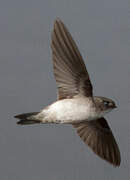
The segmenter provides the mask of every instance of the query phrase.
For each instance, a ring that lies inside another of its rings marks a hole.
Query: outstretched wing
[[[74,96],[78,94],[80,95],[87,96],[87,97],[92,96],[92,87],[89,76],[84,63],[81,55],[75,43],[67,29],[61,20],[57,19],[54,24],[54,28],[52,34],[52,41],[51,45],[52,49],[53,63],[54,73],[56,81],[58,88],[59,99],[69,98]]]
[[[120,152],[118,146],[110,128],[107,122],[104,118],[102,118],[95,120],[86,122],[84,123],[73,124],[73,125],[77,130],[78,135],[79,135],[84,142],[99,156],[102,158],[115,166],[119,166],[121,161]]]

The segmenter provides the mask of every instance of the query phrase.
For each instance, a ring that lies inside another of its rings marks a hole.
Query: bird
[[[51,104],[47,106],[38,112],[27,113],[21,114],[14,116],[20,120],[16,123],[20,125],[41,124],[48,123],[65,124],[69,124],[73,126],[76,130],[81,139],[95,154],[115,167],[120,167],[121,157],[118,145],[115,139],[111,129],[104,117],[105,114],[116,108],[116,105],[114,101],[108,98],[93,95],[93,87],[87,70],[81,54],[80,53],[78,47],[75,42],[67,28],[61,19],[57,18],[54,22],[54,25],[52,33],[51,42],[53,69],[58,91],[57,100]]]

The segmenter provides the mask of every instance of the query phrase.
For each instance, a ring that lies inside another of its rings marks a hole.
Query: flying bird
[[[46,107],[39,112],[28,113],[17,115],[14,117],[20,119],[16,124],[25,125],[41,123],[50,123],[69,124],[76,128],[77,132],[80,137],[92,150],[95,153],[100,157],[115,166],[119,166],[121,161],[120,152],[118,146],[111,130],[104,116],[107,113],[116,108],[115,102],[112,100],[104,97],[94,96],[93,93],[93,88],[91,83],[90,78],[85,65],[82,57],[79,51],[77,46],[68,30],[64,24],[60,19],[56,19],[54,23],[54,27],[52,33],[52,39],[51,43],[54,75],[58,89],[58,94],[57,101]]]

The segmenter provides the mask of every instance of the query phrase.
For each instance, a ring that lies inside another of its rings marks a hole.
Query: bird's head
[[[97,107],[104,113],[105,113],[109,112],[115,108],[117,108],[117,107],[114,101],[110,99],[103,97],[94,97],[94,100]]]

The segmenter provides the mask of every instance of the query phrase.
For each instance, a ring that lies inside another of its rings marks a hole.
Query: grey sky
[[[130,3],[126,0],[86,0],[42,0],[22,0],[1,0],[0,3],[0,103],[1,109],[0,132],[0,180],[39,180],[43,179],[50,180],[64,180],[68,179],[75,180],[92,180],[99,179],[116,180],[129,179],[130,163],[130,91],[130,39],[130,23],[129,19],[130,15]],[[121,166],[118,168],[114,168],[96,156],[91,151],[80,139],[73,128],[67,125],[42,125],[21,127],[16,125],[16,120],[12,117],[18,113],[38,111],[56,99],[56,86],[52,70],[50,42],[53,23],[56,17],[60,17],[64,22],[75,39],[82,54],[92,81],[95,95],[99,95],[109,97],[117,101],[118,109],[106,116],[120,147],[122,158]]]

